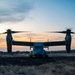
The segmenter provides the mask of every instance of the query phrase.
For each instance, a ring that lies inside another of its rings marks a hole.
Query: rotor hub
[[[66,33],[69,34],[71,33],[71,30],[69,29],[67,29]]]
[[[9,28],[7,31],[8,34],[11,34],[11,30]]]

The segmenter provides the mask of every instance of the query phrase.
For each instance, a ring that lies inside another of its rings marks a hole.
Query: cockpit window
[[[35,48],[39,49],[43,47],[41,46],[35,46]]]

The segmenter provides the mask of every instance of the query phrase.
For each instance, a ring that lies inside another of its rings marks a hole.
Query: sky
[[[73,32],[74,30],[75,32],[75,4],[75,0],[0,0],[0,33],[2,33],[6,31],[8,29],[23,31],[29,31],[29,32],[14,34],[13,33],[13,38],[14,40],[25,41],[30,41],[30,38],[32,42],[40,41],[38,42],[44,41],[44,42],[48,40],[49,38],[49,41],[62,40],[64,40],[65,36],[64,34],[47,33],[47,31],[62,31],[68,29],[66,28],[71,28]],[[0,35],[0,51],[6,51],[6,35]],[[29,47],[15,46],[13,46],[13,51],[17,51],[18,50],[22,51],[29,50]],[[62,47],[50,47],[50,50],[57,50],[57,49],[59,50],[64,49],[65,51],[65,47],[64,46]],[[72,49],[75,49],[75,35],[71,35],[73,36],[72,43]]]

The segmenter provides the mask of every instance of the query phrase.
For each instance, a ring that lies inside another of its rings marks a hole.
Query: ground
[[[39,65],[27,66],[29,65],[25,66],[27,65],[11,65],[13,64],[7,65],[0,65],[0,75],[75,75],[75,62],[75,57],[73,57],[74,59],[70,59],[72,58],[72,54],[73,55],[75,54],[73,53],[74,54],[71,53],[69,58],[68,59],[64,58],[65,59],[62,58],[62,60],[55,58],[57,55],[58,57],[59,53],[54,54],[53,52],[53,57],[54,55],[55,56],[54,59],[51,61],[50,62]],[[1,53],[0,55],[3,57],[8,57],[7,54],[8,53],[2,53],[4,54]],[[26,54],[20,54],[20,56],[24,56]],[[19,52],[17,55],[15,54],[13,55],[18,56],[19,56]],[[10,54],[8,55],[11,57],[12,57]],[[51,56],[52,58],[52,55],[50,55]],[[62,52],[61,55],[62,56]],[[29,62],[31,62],[30,60]],[[5,61],[4,63],[6,63]],[[65,54],[64,55],[65,57]],[[68,54],[67,55],[68,57]]]
[[[8,66],[1,65],[0,68],[0,75],[75,75],[75,61],[70,61],[72,62],[68,61],[63,61],[65,62],[61,61],[55,61],[57,62],[52,62],[44,64],[37,66],[20,66],[14,65],[16,66],[10,65],[6,65]]]

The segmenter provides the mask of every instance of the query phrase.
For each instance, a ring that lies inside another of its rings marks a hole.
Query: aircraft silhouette
[[[14,33],[19,33],[24,31],[13,31],[10,29],[8,29],[6,33],[5,31],[3,34],[7,34],[6,38],[7,48],[7,52],[10,53],[12,52],[12,45],[16,45],[25,46],[29,46],[33,48],[33,50],[30,56],[41,56],[45,57],[48,56],[48,55],[44,49],[44,47],[53,46],[66,46],[66,49],[67,53],[70,53],[71,47],[71,42],[72,38],[71,34],[75,34],[74,32],[71,32],[71,29],[67,29],[66,31],[60,31],[50,32],[53,33],[61,33],[66,34],[65,40],[63,41],[56,41],[48,42],[50,41],[46,42],[31,42],[31,39],[30,42],[24,41],[17,41],[13,40],[12,35]]]

